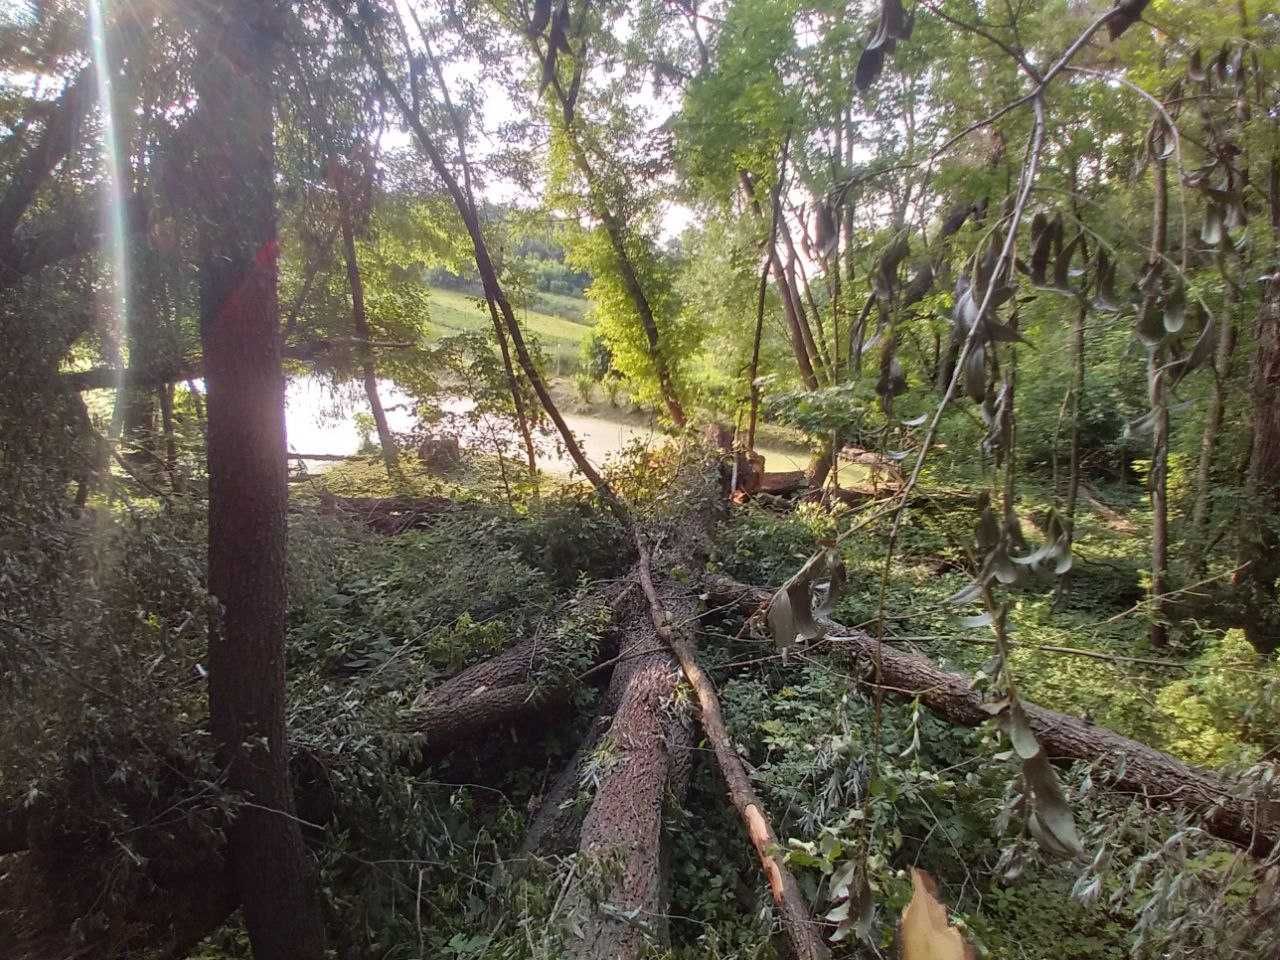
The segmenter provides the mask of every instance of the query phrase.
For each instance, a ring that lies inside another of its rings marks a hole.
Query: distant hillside
[[[576,365],[580,344],[591,328],[583,319],[590,304],[581,298],[554,294],[539,294],[536,298],[536,308],[522,309],[519,302],[513,304],[524,329],[535,335],[556,361],[556,373],[567,373]],[[429,329],[434,337],[443,337],[457,332],[492,331],[492,322],[488,313],[477,300],[479,293],[433,287],[430,297],[431,315]]]

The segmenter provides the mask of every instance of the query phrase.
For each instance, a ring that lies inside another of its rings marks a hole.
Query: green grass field
[[[477,304],[475,298],[469,294],[436,288],[432,290],[430,297],[430,320],[428,328],[432,337],[442,337],[461,332],[492,331],[492,322],[487,311]],[[516,314],[524,329],[537,336],[547,351],[556,358],[558,374],[568,371],[561,366],[574,364],[579,354],[579,345],[591,328],[587,325],[548,313],[520,309],[517,304]],[[556,297],[565,302],[564,308],[585,309],[585,302],[570,297]]]
[[[577,323],[591,325],[586,317],[591,308],[590,302],[582,297],[538,291],[531,295],[531,305],[538,309],[557,315]]]

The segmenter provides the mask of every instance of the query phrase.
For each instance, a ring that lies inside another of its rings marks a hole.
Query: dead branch
[[[1280,840],[1280,803],[1261,804],[1246,797],[1239,785],[1093,723],[1027,702],[1021,701],[1035,734],[1053,760],[1098,762],[1109,772],[1111,785],[1117,790],[1130,791],[1153,806],[1185,809],[1199,816],[1204,831],[1262,857]],[[874,683],[869,667],[874,657],[880,660],[880,688],[893,695],[917,697],[931,712],[952,723],[977,728],[992,719],[980,694],[971,687],[967,678],[944,671],[929,659],[876,641],[873,637],[828,619],[818,618],[832,647],[850,655],[860,667],[859,682]],[[704,580],[714,603],[737,602],[743,611],[753,613],[770,600],[773,592],[715,575]]]

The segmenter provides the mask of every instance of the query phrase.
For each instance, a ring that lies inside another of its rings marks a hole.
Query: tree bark
[[[1184,808],[1199,816],[1201,825],[1209,834],[1264,857],[1280,837],[1280,803],[1259,804],[1242,796],[1240,786],[1093,723],[1022,701],[1036,737],[1053,760],[1101,761],[1111,777],[1107,782],[1118,790],[1133,792],[1157,807]],[[924,656],[909,653],[832,620],[818,617],[833,647],[847,653],[865,668],[857,680],[871,684],[870,664],[879,658],[881,687],[889,695],[916,698],[929,710],[949,722],[973,728],[992,720],[980,693],[972,688],[969,678],[946,672]],[[704,579],[712,604],[738,603],[743,613],[753,613],[771,600],[773,591],[739,583],[721,575]]]
[[[623,660],[614,668],[607,700],[616,704],[608,730],[592,752],[605,769],[582,823],[578,850],[601,866],[609,878],[605,902],[592,906],[579,903],[581,937],[568,945],[568,955],[585,960],[604,957],[631,960],[644,956],[650,944],[668,945],[669,854],[664,822],[668,802],[681,803],[688,784],[693,733],[691,719],[673,704],[681,673],[667,646],[660,641],[648,616],[643,597],[636,597],[624,618]],[[685,601],[672,605],[672,613],[682,618],[696,616],[696,602]]]
[[[801,332],[818,378],[820,382],[832,383],[831,365],[825,349],[823,325],[816,301],[792,239],[789,227],[784,219],[779,219],[779,231],[787,248],[787,280],[795,300],[796,312],[801,325]],[[813,324],[810,324],[805,305],[806,299],[813,314]],[[818,331],[816,336],[814,330],[815,324]]]
[[[1276,583],[1280,573],[1280,531],[1276,528],[1280,512],[1280,266],[1276,266],[1266,282],[1256,322],[1256,347],[1252,375],[1252,443],[1246,483],[1246,494],[1238,548],[1238,560],[1244,567],[1237,578],[1245,610],[1244,629],[1249,642],[1259,651],[1271,653],[1280,645],[1280,603]]]
[[[749,401],[749,408],[746,450],[749,455],[754,453],[760,399],[759,376],[759,362],[766,302],[769,266],[767,262],[761,274],[758,290],[756,316],[751,358],[748,369]]]
[[[1205,568],[1212,508],[1213,467],[1224,414],[1227,388],[1230,377],[1236,337],[1234,313],[1235,309],[1236,289],[1234,282],[1223,268],[1224,298],[1215,346],[1210,397],[1201,438],[1194,490],[1195,494],[1191,522],[1191,540],[1193,555],[1189,565],[1194,575],[1203,576]]]
[[[173,411],[174,385],[170,383],[162,386],[157,391],[161,415],[162,430],[164,445],[164,467],[172,491],[179,492],[182,487],[182,480],[178,468],[178,453]]]
[[[1069,546],[1074,540],[1074,525],[1081,479],[1081,427],[1085,382],[1085,333],[1088,310],[1087,300],[1082,300],[1072,320],[1071,337],[1072,381],[1071,392],[1071,431],[1068,476],[1064,507],[1065,528]]]
[[[538,474],[537,455],[528,414],[526,410],[518,378],[512,362],[507,336],[498,313],[498,307],[490,298],[487,302],[500,352],[517,422],[517,426],[524,446],[529,477],[534,478]]]
[[[637,533],[638,571],[657,634],[673,651],[685,678],[693,689],[699,707],[701,724],[711,745],[719,768],[725,780],[730,800],[737,811],[760,862],[790,951],[797,960],[825,960],[829,955],[821,929],[815,921],[799,885],[779,854],[779,841],[724,724],[718,696],[713,683],[698,663],[688,627],[674,626],[688,621],[673,621],[666,611],[652,580],[651,559],[647,546]]]
[[[793,352],[802,381],[808,390],[815,390],[819,387],[812,360],[806,345],[799,318],[795,308],[795,293],[787,279],[786,271],[777,247],[776,240],[771,234],[766,240],[766,251],[781,297]],[[746,197],[754,209],[757,220],[764,221],[763,212],[754,191],[754,184],[749,174],[745,171],[739,171],[739,180]],[[777,211],[779,200],[774,197],[775,221],[779,218]]]
[[[378,433],[382,456],[389,476],[396,479],[400,474],[396,442],[391,432],[378,392],[376,368],[370,344],[372,338],[368,323],[362,278],[360,273],[354,234],[354,225],[346,169],[339,169],[334,179],[337,194],[342,242],[347,275],[352,304],[353,331],[358,342],[357,352],[361,366],[365,392]]]
[[[221,608],[211,623],[209,649],[210,721],[231,788],[245,796],[228,831],[230,865],[257,960],[322,960],[325,940],[315,884],[294,810],[285,726],[286,514],[286,448],[277,285],[277,240],[274,201],[273,76],[280,10],[269,0],[225,0],[198,21],[195,32],[195,84],[203,120],[201,141],[194,160],[200,229],[200,312],[207,395],[209,499],[209,589]]]
[[[1165,371],[1167,350],[1162,346],[1153,349],[1149,359],[1150,367],[1149,379],[1154,421],[1150,490],[1153,518],[1151,549],[1152,562],[1151,581],[1151,611],[1150,642],[1153,647],[1165,647],[1168,641],[1168,628],[1164,611],[1168,582],[1168,512],[1167,495],[1169,424],[1167,379]],[[1153,218],[1151,250],[1148,268],[1149,289],[1141,309],[1145,312],[1157,310],[1156,299],[1159,295],[1167,245],[1167,160],[1154,160],[1153,165]]]

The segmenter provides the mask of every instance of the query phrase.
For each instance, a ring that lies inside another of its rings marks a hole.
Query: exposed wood
[[[1280,803],[1259,804],[1244,797],[1239,785],[1093,723],[1022,700],[1034,732],[1052,760],[1099,762],[1106,773],[1095,775],[1094,780],[1134,794],[1155,807],[1181,808],[1199,817],[1201,827],[1214,836],[1259,855],[1265,855],[1280,838]],[[926,657],[905,651],[829,619],[816,618],[826,630],[832,647],[848,654],[859,668],[858,681],[870,684],[872,662],[879,657],[882,690],[891,695],[917,698],[932,712],[951,723],[974,728],[991,720],[980,693],[972,688],[968,678],[944,671]],[[716,575],[704,580],[714,604],[738,603],[743,613],[754,613],[770,600],[773,592]]]

